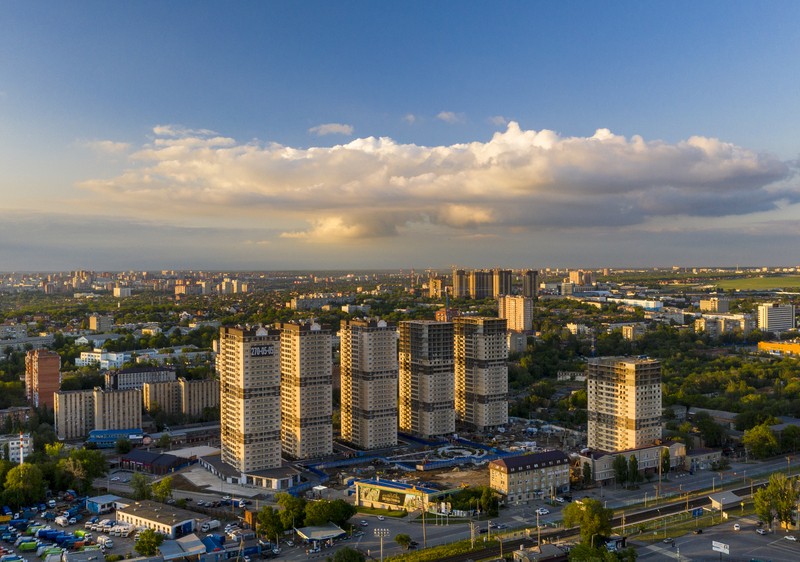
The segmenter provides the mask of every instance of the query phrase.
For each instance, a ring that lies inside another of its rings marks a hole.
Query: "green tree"
[[[584,462],[582,470],[582,475],[583,483],[586,487],[592,484],[592,468],[589,462]]]
[[[152,491],[149,479],[144,475],[140,473],[135,473],[131,478],[130,485],[133,491],[134,499],[138,500],[149,499],[151,496]]]
[[[57,465],[59,470],[64,474],[69,476],[69,481],[67,484],[69,488],[74,488],[82,491],[82,492],[86,491],[90,484],[88,480],[86,471],[81,463],[77,459],[70,457],[59,460]]]
[[[97,450],[83,449],[73,449],[69,454],[69,458],[73,459],[79,462],[83,468],[86,474],[86,478],[89,483],[93,480],[101,477],[105,475],[108,469],[106,458],[101,451]]]
[[[753,498],[754,500],[754,509],[760,520],[764,521],[771,528],[774,515],[772,499],[771,495],[767,488],[761,488],[755,491]]]
[[[45,485],[41,469],[35,465],[27,463],[23,463],[10,469],[6,475],[5,484],[4,498],[7,503],[16,506],[28,505],[41,501],[45,496]]]
[[[745,431],[742,439],[742,443],[749,452],[750,456],[756,458],[762,458],[774,455],[778,450],[778,442],[775,435],[766,423],[754,427]]]
[[[60,458],[64,453],[64,444],[60,442],[54,443],[45,445],[45,453],[50,459],[56,460]]]
[[[639,473],[638,458],[632,453],[629,458],[628,471],[628,481],[633,484],[639,483],[641,477]]]
[[[142,531],[134,546],[135,551],[142,556],[150,557],[154,556],[158,553],[158,549],[164,540],[164,536],[158,533],[156,533],[151,529],[147,529]]]
[[[172,477],[168,476],[161,479],[160,481],[152,483],[151,487],[152,495],[157,501],[164,502],[173,496],[172,481]]]
[[[257,515],[257,529],[261,536],[265,537],[269,540],[276,539],[283,533],[284,528],[278,511],[271,506],[264,506],[259,511]]]
[[[568,504],[562,512],[565,527],[579,527],[582,544],[592,545],[592,538],[596,542],[611,535],[611,524],[613,516],[613,509],[605,508],[599,500],[591,499],[585,499]]]
[[[360,552],[350,547],[343,547],[336,552],[332,557],[328,557],[327,560],[334,562],[365,562],[366,560],[365,556]]]
[[[132,447],[132,444],[130,440],[124,437],[120,437],[115,444],[115,449],[118,454],[125,454],[131,451]]]
[[[286,493],[281,493],[276,495],[276,502],[283,508],[280,514],[281,521],[285,529],[290,529],[301,522],[305,520],[305,514],[306,500],[303,498],[296,497]]]
[[[316,526],[325,524],[331,522],[339,526],[343,526],[356,512],[356,507],[340,499],[335,500],[320,500],[308,502],[305,507],[305,525],[310,526]]]
[[[614,460],[612,466],[614,471],[615,477],[616,482],[621,485],[626,483],[628,479],[628,464],[623,455],[617,455]]]
[[[671,467],[671,461],[670,452],[669,448],[663,448],[661,451],[660,461],[661,465],[661,472],[662,476],[668,475]]]
[[[483,488],[480,499],[481,510],[486,513],[491,517],[497,516],[499,512],[499,502],[492,490],[488,486]]]
[[[394,539],[397,544],[406,550],[409,548],[412,539],[410,535],[403,533],[401,533],[396,535]]]
[[[172,440],[170,435],[166,433],[163,433],[156,442],[156,446],[162,449],[169,449],[171,445]]]

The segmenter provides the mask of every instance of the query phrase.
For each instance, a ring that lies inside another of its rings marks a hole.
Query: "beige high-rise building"
[[[455,298],[465,298],[469,296],[469,280],[466,271],[462,269],[454,269],[452,275],[453,289],[452,296]]]
[[[120,390],[107,391],[97,386],[93,391],[94,409],[94,429],[100,430],[109,429],[133,429],[142,427],[142,393],[140,389]]]
[[[167,414],[176,414],[180,412],[180,388],[176,381],[171,382],[148,382],[143,384],[142,389],[142,394],[145,411],[152,414],[157,411],[161,411]]]
[[[449,322],[438,322],[426,320],[402,321],[399,326],[399,430],[420,437],[427,438],[452,434],[455,430],[454,392],[453,324]]]
[[[114,325],[114,317],[109,315],[108,316],[95,313],[89,316],[89,329],[96,332],[106,332],[111,331]]]
[[[341,348],[341,434],[343,439],[363,449],[373,449],[397,445],[397,399],[398,391],[397,332],[384,321],[354,321],[342,321],[340,334]]]
[[[493,291],[494,279],[493,272],[488,270],[473,270],[468,273],[469,289],[469,294],[470,298],[478,300],[482,299],[491,298],[493,295]]]
[[[428,283],[428,287],[429,289],[428,294],[429,298],[433,298],[436,299],[444,297],[444,288],[443,279],[436,277],[430,277]]]
[[[725,298],[709,297],[710,298],[700,300],[699,305],[701,312],[722,313],[727,313],[729,310],[729,300]]]
[[[280,364],[280,331],[263,328],[222,327],[220,331],[219,351],[216,360],[220,383],[221,437],[221,460],[243,473],[281,467]]]
[[[627,357],[602,357],[590,359],[587,377],[588,412],[588,448],[609,452],[639,448],[651,445],[661,437],[662,392],[661,385],[661,366],[658,360]]]
[[[60,356],[57,352],[40,349],[28,351],[25,358],[25,368],[26,396],[34,406],[54,408],[54,393],[60,389],[61,381],[61,374],[60,369],[61,363]]]
[[[219,381],[214,379],[188,380],[182,377],[177,380],[180,411],[183,415],[196,418],[203,415],[205,410],[219,408],[220,402],[220,386]]]
[[[510,295],[512,292],[512,274],[511,270],[494,269],[492,272],[493,284],[492,297],[497,298],[501,295]]]
[[[281,437],[283,453],[296,459],[316,458],[332,454],[332,338],[329,330],[323,330],[319,324],[314,323],[309,325],[283,324],[281,334]]]
[[[531,331],[533,326],[533,299],[522,296],[500,296],[498,299],[498,316],[507,321],[507,329],[511,331],[524,332]]]
[[[454,319],[455,408],[457,419],[471,428],[480,431],[506,424],[508,420],[508,377],[506,327],[506,319],[479,317],[460,317]]]
[[[74,391],[59,391],[54,393],[55,429],[58,440],[69,440],[85,438],[94,427],[94,398],[92,390],[76,390]]]

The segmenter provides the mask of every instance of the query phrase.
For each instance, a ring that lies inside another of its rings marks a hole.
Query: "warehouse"
[[[145,527],[163,534],[168,538],[173,539],[188,535],[195,530],[197,514],[171,505],[162,504],[146,500],[142,500],[134,503],[124,508],[117,510],[117,521],[131,524],[135,527]]]

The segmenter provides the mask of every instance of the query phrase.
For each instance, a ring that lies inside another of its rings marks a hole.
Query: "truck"
[[[56,507],[56,500],[54,499],[50,499],[49,501],[48,499],[47,506],[52,509]]]
[[[19,545],[18,550],[21,552],[27,552],[36,551],[38,547],[37,543],[34,541],[27,541],[29,542],[24,542]]]
[[[69,523],[69,521],[67,517],[62,515],[63,516],[60,516],[55,519],[55,523],[63,527],[66,527]]]
[[[207,521],[202,523],[200,528],[201,532],[207,532],[219,528],[221,524],[219,520],[214,519],[214,520]]]
[[[113,540],[110,538],[105,536],[101,536],[99,537],[98,538],[97,543],[101,546],[106,547],[104,548],[109,549],[113,548]]]

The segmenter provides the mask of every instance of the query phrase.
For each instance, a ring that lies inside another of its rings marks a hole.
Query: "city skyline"
[[[791,1],[761,5],[680,2],[656,7],[636,3],[553,5],[412,4],[391,6],[362,3],[189,3],[114,5],[88,1],[77,9],[54,2],[9,2],[0,25],[0,98],[0,195],[0,262],[3,270],[121,269],[276,269],[495,266],[617,267],[699,263],[773,265],[799,261],[785,250],[799,240],[796,131],[800,118],[794,98],[800,79],[791,71],[800,43],[793,29],[800,7]]]

